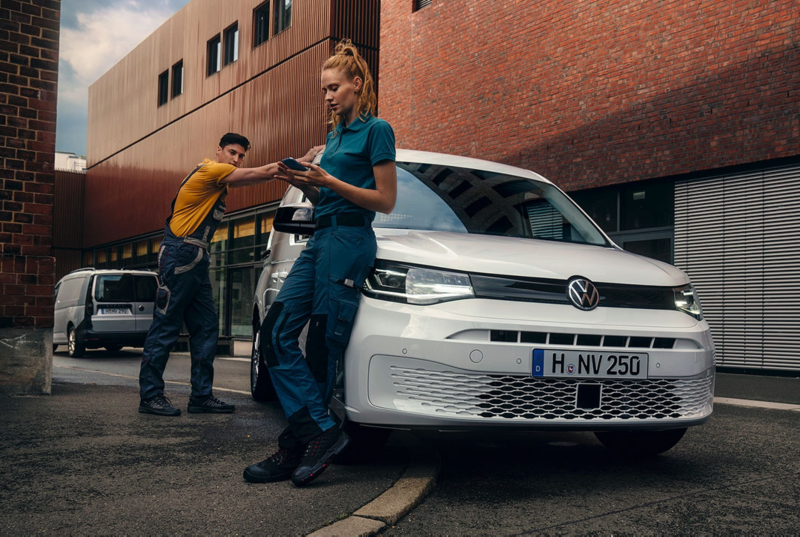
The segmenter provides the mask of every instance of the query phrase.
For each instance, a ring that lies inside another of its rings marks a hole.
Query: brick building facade
[[[0,392],[49,392],[49,329],[53,321],[54,260],[51,249],[54,184],[54,164],[58,67],[60,2],[56,0],[3,0],[0,4],[0,178],[2,182],[0,218],[0,252],[2,267],[0,275],[0,335],[12,349],[0,358]]]
[[[800,48],[798,44],[800,4],[792,0],[744,0],[699,2],[610,0],[606,2],[506,0],[477,4],[469,0],[433,0],[430,6],[414,11],[411,2],[382,2],[380,113],[395,127],[399,147],[464,154],[534,169],[568,190],[669,176],[800,154]]]

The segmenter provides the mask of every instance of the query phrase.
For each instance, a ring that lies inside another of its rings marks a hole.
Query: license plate
[[[99,313],[103,315],[120,314],[129,314],[131,313],[130,309],[124,308],[100,308]]]
[[[629,353],[611,352],[551,350],[533,349],[533,377],[612,378],[647,378],[648,366],[648,353]]]

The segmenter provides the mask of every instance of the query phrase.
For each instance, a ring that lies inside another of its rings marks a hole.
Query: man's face
[[[235,144],[229,144],[224,147],[218,147],[216,154],[216,161],[220,163],[230,164],[238,168],[242,166],[245,155],[245,150],[243,146],[233,143]]]

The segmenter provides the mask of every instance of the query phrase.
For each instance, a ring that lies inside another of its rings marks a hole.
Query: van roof
[[[131,269],[97,269],[90,267],[75,269],[60,279],[59,282],[68,279],[79,277],[85,274],[115,274],[124,273],[140,275],[149,275],[156,276],[155,272],[147,270]]]

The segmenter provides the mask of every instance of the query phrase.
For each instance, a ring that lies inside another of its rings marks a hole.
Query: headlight
[[[698,320],[702,320],[703,316],[700,302],[696,291],[693,285],[689,284],[682,287],[673,289],[674,293],[676,309],[690,315]]]
[[[381,261],[377,261],[375,268],[366,280],[364,286],[364,294],[369,297],[420,305],[426,305],[466,298],[474,298],[474,292],[468,275],[466,274]]]

